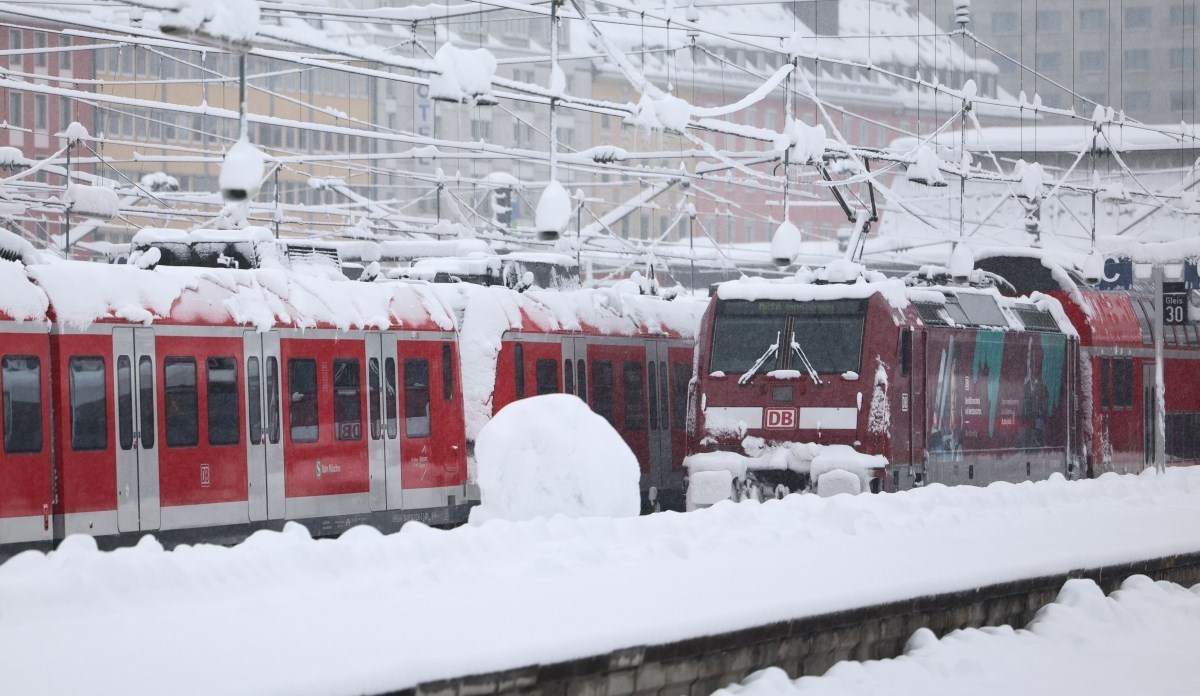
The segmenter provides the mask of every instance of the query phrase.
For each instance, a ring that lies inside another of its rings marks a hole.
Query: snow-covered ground
[[[1200,640],[1200,586],[1189,590],[1167,582],[1156,583],[1143,575],[1128,579],[1118,591],[1106,597],[1091,580],[1069,580],[1054,603],[1043,608],[1028,628],[992,627],[954,631],[939,641],[926,629],[919,630],[910,640],[903,656],[889,660],[838,663],[824,675],[792,680],[778,667],[760,671],[738,684],[716,692],[716,696],[849,696],[876,694],[895,696],[942,696],[981,695],[1062,696],[1075,693],[1091,696],[1122,696],[1140,694],[1191,696],[1200,692],[1200,671],[1194,669],[1195,647]]]
[[[0,566],[0,693],[172,693],[360,694],[402,688],[433,679],[569,659],[614,649],[766,624],[782,619],[1087,567],[1200,550],[1200,469],[1171,470],[1166,474],[945,489],[942,485],[898,494],[823,497],[791,496],[783,501],[723,503],[699,512],[618,519],[552,517],[524,522],[494,521],[443,532],[412,523],[394,536],[359,527],[336,540],[310,540],[306,531],[292,524],[283,533],[261,532],[237,547],[186,546],[167,553],[147,537],[137,548],[99,553],[87,536],[69,538],[56,553],[25,553]],[[955,693],[980,693],[982,680],[967,658],[927,669],[966,686]],[[1113,629],[1132,638],[1153,631],[1159,613],[1148,613],[1144,620],[1113,611]],[[1096,662],[1141,671],[1160,668],[1165,660],[1107,659],[1101,651]],[[1166,607],[1195,632],[1195,610]],[[1040,658],[1022,669],[1034,683],[1047,660]],[[1036,653],[1035,647],[1003,648],[1005,656]],[[1140,619],[1149,625],[1142,634],[1126,630]],[[1190,669],[1188,659],[1168,666],[1179,672]]]

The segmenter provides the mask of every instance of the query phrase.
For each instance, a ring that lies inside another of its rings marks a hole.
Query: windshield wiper
[[[766,350],[748,371],[741,376],[738,381],[738,385],[744,385],[749,382],[763,364],[773,355],[778,354],[780,339],[780,332],[777,332],[776,342],[769,346]]]
[[[823,383],[807,356],[795,338],[794,330],[791,334],[791,349],[800,359],[809,376],[817,386]]]

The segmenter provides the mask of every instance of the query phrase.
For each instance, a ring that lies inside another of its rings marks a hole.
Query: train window
[[[854,316],[797,316],[794,325],[794,339],[818,373],[841,373],[849,371],[860,372],[862,338],[865,315]]]
[[[405,431],[408,438],[429,437],[431,433],[430,408],[429,369],[428,359],[404,359],[404,397]]]
[[[1015,312],[1025,326],[1026,330],[1053,332],[1061,332],[1053,316],[1049,311],[1038,308],[1034,306],[1021,305],[1017,304],[1013,308]]]
[[[624,428],[631,431],[646,430],[644,377],[640,361],[626,361],[623,366]]]
[[[164,402],[166,434],[166,445],[172,447],[194,446],[198,444],[198,416],[197,375],[195,358],[189,357],[169,357],[164,360]]]
[[[252,356],[247,359],[247,401],[248,435],[251,445],[262,444],[262,408],[261,401],[262,393],[260,360],[257,356]]]
[[[1114,358],[1113,371],[1114,392],[1113,397],[1114,407],[1120,409],[1128,409],[1133,407],[1133,363],[1132,358]]]
[[[345,441],[362,440],[361,386],[360,363],[354,359],[335,359],[333,364],[334,376],[333,382],[334,396],[334,434],[336,440]]]
[[[611,362],[601,361],[593,363],[592,370],[593,401],[592,406],[594,411],[606,419],[609,423],[615,427],[613,366]]]
[[[917,302],[914,303],[919,315],[924,323],[928,325],[946,326],[948,323],[942,313],[942,304]]]
[[[133,422],[132,365],[128,356],[121,355],[117,360],[117,406],[118,428],[118,445],[121,450],[130,450],[133,446]]]
[[[317,387],[317,365],[315,359],[300,359],[294,358],[288,360],[289,398],[289,421],[290,437],[293,442],[316,442],[319,437],[318,398]]]
[[[395,358],[385,358],[385,404],[386,436],[389,440],[398,438],[397,375]]]
[[[669,413],[669,401],[668,397],[669,393],[668,374],[666,361],[659,361],[659,390],[660,416],[661,428],[665,430],[669,429],[670,418]]]
[[[691,368],[689,364],[675,361],[672,365],[673,375],[673,410],[672,427],[677,430],[684,429],[686,422],[686,406],[688,385],[691,377]]]
[[[139,427],[142,449],[152,449],[155,444],[155,435],[156,427],[154,415],[155,402],[154,373],[153,360],[148,356],[139,357],[138,380],[140,420]]]
[[[986,294],[962,293],[957,298],[970,323],[979,326],[1008,327],[1009,323],[997,303],[995,297]]]
[[[453,369],[452,350],[451,345],[447,343],[442,345],[442,371],[443,393],[445,401],[452,401],[454,389],[453,379],[454,373]]]
[[[107,450],[107,393],[105,385],[105,372],[106,368],[104,358],[96,356],[76,356],[69,360],[69,386],[71,406],[71,430],[72,448],[77,451]]]
[[[524,398],[525,394],[524,364],[523,355],[524,351],[521,343],[514,344],[514,372],[515,394],[517,399]]]
[[[581,400],[588,404],[588,398],[587,379],[585,361],[579,358],[576,362],[576,369],[577,375],[576,380],[577,394]]]
[[[558,393],[559,389],[558,384],[558,375],[557,362],[552,359],[538,359],[535,364],[536,376],[536,392],[538,395]]]
[[[770,356],[771,348],[779,341],[786,324],[783,317],[775,315],[731,315],[719,314],[714,325],[709,371],[740,375],[752,369],[764,354],[768,356],[757,369],[760,374],[778,368],[786,352],[778,349]],[[723,307],[736,303],[724,303]]]
[[[657,374],[656,363],[650,360],[647,364],[647,377],[649,404],[649,416],[650,430],[659,430],[659,424]],[[628,373],[628,365],[626,369]]]
[[[1099,362],[1100,372],[1100,382],[1101,405],[1102,410],[1109,410],[1112,406],[1112,394],[1111,385],[1112,359],[1107,357],[1102,357]]]
[[[0,363],[0,400],[3,404],[4,449],[7,454],[37,453],[41,451],[43,446],[41,378],[39,357],[33,356],[5,356]]]
[[[1148,308],[1147,304],[1139,300],[1132,300],[1131,303],[1140,324],[1143,344],[1148,345],[1152,344],[1152,332],[1150,318],[1153,314],[1152,309]]]
[[[209,444],[216,446],[237,444],[240,440],[240,423],[238,417],[238,384],[236,359],[232,357],[208,357],[207,362],[207,419]]]
[[[380,401],[381,397],[381,382],[380,367],[378,358],[369,358],[368,363],[368,416],[370,435],[371,440],[379,440],[382,436]]]
[[[563,364],[564,393],[569,394],[574,394],[575,392],[573,362],[569,359],[564,359]]]
[[[108,449],[108,391],[104,386],[107,377],[104,373],[104,359],[96,355],[72,357],[68,370],[71,374],[71,448],[77,451]]]
[[[907,328],[901,331],[900,340],[900,375],[908,375],[911,369],[912,351],[912,330]]]
[[[279,371],[277,358],[272,356],[266,359],[267,430],[268,438],[271,444],[279,444],[280,438]]]
[[[954,324],[960,326],[965,326],[971,324],[971,322],[961,305],[958,298],[953,296],[948,296],[943,306],[947,315]]]

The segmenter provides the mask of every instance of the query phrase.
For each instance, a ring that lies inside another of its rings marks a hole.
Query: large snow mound
[[[481,504],[471,511],[470,521],[475,525],[491,519],[525,520],[562,514],[571,517],[630,517],[640,514],[639,465],[630,448],[606,420],[573,395],[547,394],[517,401],[501,409],[480,432],[475,446],[477,479],[481,493]]]

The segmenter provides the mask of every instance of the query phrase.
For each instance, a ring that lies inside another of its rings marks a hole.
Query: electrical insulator
[[[970,0],[955,0],[955,22],[964,28],[970,23]]]

